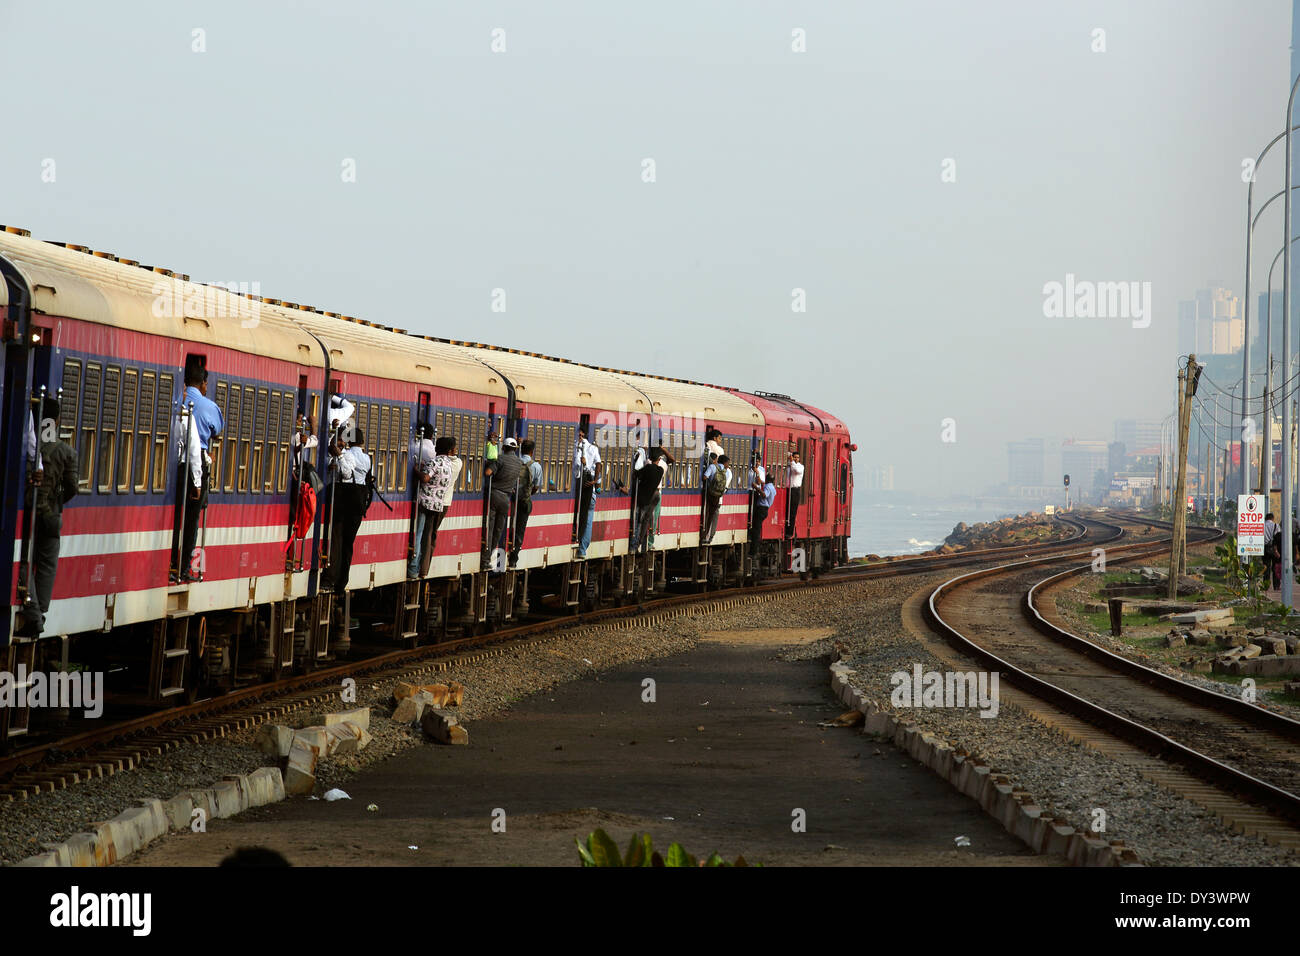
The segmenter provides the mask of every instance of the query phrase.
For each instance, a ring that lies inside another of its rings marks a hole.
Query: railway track
[[[689,612],[695,608],[799,589],[942,570],[1025,556],[1058,553],[1081,545],[1113,542],[1125,534],[1120,526],[1065,516],[1059,519],[1074,530],[1067,538],[1035,545],[1002,547],[844,567],[812,580],[784,579],[752,586],[658,598],[633,607],[609,607],[577,615],[550,618],[483,635],[452,640],[323,668],[306,674],[244,688],[222,696],[110,724],[0,756],[0,801],[23,800],[40,792],[61,789],[138,766],[149,759],[190,743],[222,737],[305,708],[338,701],[338,689],[343,678],[383,680],[419,672],[444,670],[453,663],[482,659],[578,626],[651,620]]]
[[[1054,607],[1044,608],[1043,594],[1092,566],[1075,564],[1043,578],[1042,568],[1066,561],[1062,556],[1039,557],[959,575],[932,590],[925,608],[929,624],[958,649],[1043,705],[1040,716],[1115,757],[1135,765],[1144,774],[1208,808],[1231,827],[1300,849],[1300,722],[1245,701],[1205,689],[1123,658],[1065,630],[1055,619]],[[1121,545],[1107,549],[1107,564],[1138,560],[1169,552],[1166,543]],[[1189,529],[1189,544],[1216,540],[1222,533],[1207,529]]]

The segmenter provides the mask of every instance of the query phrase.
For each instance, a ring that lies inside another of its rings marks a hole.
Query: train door
[[[817,463],[814,453],[813,444],[809,438],[799,438],[795,443],[805,467],[801,490],[803,499],[800,509],[802,513],[803,536],[808,537],[811,528],[813,503],[812,499],[815,487],[814,481]],[[796,513],[796,536],[798,536],[799,515]]]
[[[815,443],[819,449],[820,467],[819,480],[817,484],[820,498],[819,511],[819,522],[824,525],[828,521],[829,480],[832,469],[832,461],[827,452],[827,441],[823,439]]]
[[[569,453],[575,463],[573,487],[574,503],[573,543],[579,543],[583,534],[586,516],[583,511],[584,496],[583,489],[585,474],[579,470],[577,451],[583,437],[589,439],[590,415],[585,413],[580,415],[577,434]],[[595,508],[595,494],[593,489],[587,507]]]
[[[191,410],[185,399],[186,382],[197,374],[206,373],[206,354],[188,353],[185,357],[183,378],[174,388],[174,404],[172,408],[172,424],[177,440],[165,443],[176,446],[177,464],[173,481],[167,481],[171,491],[169,503],[174,508],[170,552],[170,577],[182,581],[201,580],[205,564],[203,548],[206,528],[200,528],[206,509],[208,488],[201,488],[196,495],[192,488],[189,468],[182,472],[180,465],[190,462],[181,452],[188,452],[191,435],[198,429]],[[112,383],[110,376],[116,370],[108,369],[105,374],[105,403]],[[100,435],[101,459],[107,436],[106,429]],[[228,455],[236,454],[237,446],[232,442]],[[164,475],[172,476],[164,462]],[[200,474],[207,463],[199,462]],[[209,469],[208,485],[213,481]],[[107,459],[113,457],[110,447]]]

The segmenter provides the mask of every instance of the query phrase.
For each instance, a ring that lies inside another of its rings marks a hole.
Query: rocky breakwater
[[[1043,543],[1062,539],[1072,534],[1072,529],[1041,513],[1028,513],[1021,515],[1004,517],[997,520],[969,525],[963,522],[957,524],[941,546],[930,553],[946,554],[969,550],[984,549]]]

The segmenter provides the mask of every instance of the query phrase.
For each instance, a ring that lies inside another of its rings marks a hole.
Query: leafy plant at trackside
[[[677,843],[671,844],[666,855],[662,855],[653,849],[650,834],[633,835],[626,854],[620,855],[617,844],[603,829],[598,828],[590,834],[585,845],[575,836],[575,842],[583,867],[749,867],[743,856],[738,856],[734,864],[726,862],[716,851],[703,861],[698,860]]]
[[[1261,561],[1250,560],[1243,562],[1237,552],[1237,538],[1229,534],[1221,545],[1216,546],[1215,553],[1220,565],[1224,570],[1224,582],[1226,587],[1239,598],[1250,600],[1254,606],[1254,619],[1259,620],[1263,614],[1267,585],[1265,579],[1264,566]],[[1279,613],[1275,608],[1272,613]]]

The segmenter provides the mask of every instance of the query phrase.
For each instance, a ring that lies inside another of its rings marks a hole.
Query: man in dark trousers
[[[76,456],[71,447],[58,439],[59,402],[47,396],[41,410],[39,458],[33,463],[32,484],[35,495],[33,551],[30,557],[34,595],[30,593],[24,611],[24,634],[40,635],[50,606],[56,574],[61,543],[61,522],[63,506],[77,494]]]
[[[634,464],[636,507],[636,538],[633,548],[634,552],[641,553],[645,551],[654,522],[654,513],[661,500],[660,485],[666,473],[665,454],[660,447],[648,449],[639,449]]]
[[[527,481],[526,469],[518,453],[518,443],[514,437],[506,437],[497,458],[486,461],[485,472],[491,479],[491,491],[487,529],[484,543],[490,566],[493,550],[504,547],[508,524],[510,508],[516,497],[521,476]]]
[[[330,468],[334,471],[330,563],[322,577],[321,586],[324,591],[332,590],[342,596],[347,588],[355,541],[366,512],[369,500],[368,480],[371,468],[371,458],[364,450],[364,434],[362,429],[345,427],[342,434],[334,438],[329,448]]]
[[[185,376],[186,389],[182,401],[183,409],[193,408],[190,418],[180,417],[186,431],[181,435],[178,458],[177,525],[180,532],[177,552],[173,557],[180,581],[187,582],[198,580],[193,571],[193,559],[200,515],[207,504],[207,494],[210,482],[210,441],[224,430],[224,418],[218,405],[207,398],[208,372],[202,365],[187,364]]]
[[[527,524],[531,513],[532,495],[542,491],[543,471],[541,463],[534,460],[532,456],[535,449],[535,440],[525,438],[520,445],[520,460],[524,468],[518,483],[518,500],[515,519],[514,535],[509,563],[511,567],[516,565],[523,545]]]

